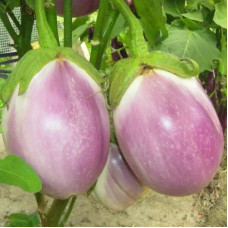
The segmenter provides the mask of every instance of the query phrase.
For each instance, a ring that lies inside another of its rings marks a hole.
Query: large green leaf
[[[139,16],[147,39],[151,47],[153,47],[155,43],[159,40],[166,38],[168,34],[166,27],[166,18],[164,14],[163,15],[161,0],[149,0],[151,1],[145,0],[134,0],[134,2],[136,9],[137,13]]]
[[[9,217],[9,227],[36,227],[40,226],[40,222],[39,218],[37,214],[31,214],[29,215],[21,213],[17,213],[15,214],[11,214]]]
[[[217,42],[215,36],[212,32],[202,29],[195,30],[183,29],[175,27],[170,26],[169,31],[169,37],[166,39],[158,46],[155,48],[167,52],[172,53],[182,58],[190,58],[194,60],[199,64],[200,68],[200,72],[207,70],[211,71],[213,67],[213,60],[217,60],[220,59],[221,55],[220,51],[217,49],[216,44]]]
[[[19,157],[15,155],[8,155],[2,160],[0,160],[0,184],[3,184],[17,186],[28,192],[35,193],[40,191],[42,187],[41,181],[33,169],[23,160]]]
[[[215,23],[222,27],[227,29],[227,1],[225,1],[227,0],[223,1],[215,5],[215,14],[213,19]]]
[[[201,11],[192,11],[194,12],[186,13],[185,13],[181,15],[189,19],[196,21],[203,22],[203,17]]]
[[[172,15],[174,17],[180,17],[181,15],[185,10],[185,0],[164,0],[163,6],[166,14]]]

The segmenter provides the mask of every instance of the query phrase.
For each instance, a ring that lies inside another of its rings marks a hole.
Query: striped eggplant
[[[147,192],[145,187],[139,181],[128,165],[121,153],[118,146],[115,144],[111,143],[110,146],[108,159],[104,169],[98,179],[92,194],[93,197],[102,203],[107,207],[111,209],[116,211],[118,210],[122,210],[128,207],[141,197]]]
[[[223,150],[223,133],[215,110],[210,100],[197,79],[191,76],[196,76],[196,64],[191,60],[179,60],[177,57],[159,52],[152,52],[151,54],[138,58],[132,58],[121,61],[115,65],[111,75],[110,102],[113,109],[113,119],[116,136],[121,150],[127,162],[140,181],[155,191],[165,194],[175,196],[180,196],[192,194],[197,192],[208,184],[215,174],[220,162]]]
[[[75,195],[81,194],[88,190],[96,180],[103,169],[108,156],[109,140],[109,118],[103,94],[100,85],[101,79],[99,73],[84,59],[75,53],[72,49],[64,48],[47,49],[44,48],[28,52],[20,61],[13,72],[8,81],[1,91],[1,99],[5,102],[5,107],[3,111],[2,127],[4,142],[8,153],[18,155],[31,165],[42,180],[42,193],[49,195],[53,197],[63,199]]]

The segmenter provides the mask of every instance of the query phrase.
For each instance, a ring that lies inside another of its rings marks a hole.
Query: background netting
[[[15,52],[16,51],[12,45],[13,45],[13,41],[8,33],[1,20],[0,21],[0,54],[7,53]],[[32,38],[31,43],[37,42],[39,41],[37,28],[36,27],[36,22],[35,22],[33,27]],[[13,12],[18,20],[19,22],[21,18],[20,8],[15,8],[13,11]],[[58,28],[60,37],[62,37],[63,31],[63,23],[62,23],[58,21]],[[13,26],[13,27],[17,33],[19,32],[16,26],[12,20],[10,18],[11,23]]]

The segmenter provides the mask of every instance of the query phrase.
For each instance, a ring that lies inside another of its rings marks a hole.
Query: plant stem
[[[44,0],[35,0],[36,10],[35,9],[36,13],[37,25],[40,41],[40,43],[41,47],[46,48],[58,47],[58,43],[51,29],[48,24],[45,12],[44,4]]]
[[[101,48],[101,43],[103,32],[105,25],[105,23],[111,11],[109,0],[104,0],[100,1],[98,14],[96,22],[94,29],[94,32],[93,37],[91,43],[92,43],[92,47],[90,61],[95,67],[99,68],[98,59],[98,53],[101,51],[99,51]]]
[[[62,226],[64,226],[68,220],[69,217],[71,213],[74,206],[75,202],[77,198],[76,196],[75,196],[71,198],[70,204],[64,217],[61,223]]]
[[[113,5],[114,5],[124,17],[128,23],[130,29],[131,39],[131,57],[134,56],[140,56],[148,53],[147,43],[146,42],[144,38],[143,31],[141,25],[139,21],[131,11],[128,6],[125,2],[124,0],[112,0]]]
[[[106,21],[110,12],[111,12],[111,7],[109,1],[110,0],[103,0],[101,1],[100,2],[99,9],[97,19],[94,30],[93,40],[96,42],[100,42],[101,38],[102,38],[103,30],[105,25],[104,24]]]
[[[28,51],[32,49],[31,42],[31,38],[34,21],[34,15],[33,11],[30,10],[25,1],[26,0],[21,0],[21,25],[19,37],[18,46],[18,56],[21,57]]]
[[[15,45],[16,45],[18,40],[18,36],[14,29],[13,28],[9,19],[5,11],[5,7],[4,7],[3,3],[0,2],[0,17],[3,23],[9,34],[13,40]]]
[[[47,19],[49,25],[59,45],[58,29],[57,24],[57,17],[56,4],[56,0],[46,0],[45,7]]]
[[[37,202],[38,208],[38,210],[40,217],[42,225],[42,226],[46,227],[47,226],[46,215],[45,215],[47,203],[43,194],[39,193],[35,193],[35,197]]]
[[[47,219],[47,223],[48,227],[55,227],[59,226],[59,222],[68,203],[69,199],[62,200],[58,199],[54,199],[54,200],[50,209],[46,217]]]
[[[72,47],[72,0],[64,0],[64,47]]]
[[[109,1],[105,0],[100,2],[100,4],[98,16],[94,32],[93,41],[96,44],[92,46],[91,57],[90,62],[98,69],[99,69],[102,61],[102,57],[105,50],[108,42],[110,39],[111,33],[115,24],[119,14],[117,10],[112,10]],[[106,22],[104,25],[104,21]]]

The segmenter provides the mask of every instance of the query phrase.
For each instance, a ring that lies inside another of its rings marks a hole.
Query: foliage
[[[161,1],[154,1],[140,0],[136,0],[134,1],[136,9],[136,10],[138,14],[147,38],[150,45],[151,46],[153,47],[155,42],[157,42],[162,39],[166,38],[169,35],[165,26],[166,22],[166,18],[163,12]]]
[[[39,218],[37,214],[31,214],[29,215],[21,213],[17,213],[15,214],[11,214],[9,217],[9,227],[36,227],[40,226],[40,222]]]
[[[164,8],[168,18],[168,26],[169,36],[162,43],[157,46],[158,49],[174,53],[175,54],[182,58],[191,58],[197,61],[200,67],[200,71],[202,72],[206,70],[211,71],[215,68],[214,61],[216,60],[222,61],[221,51],[217,48],[220,42],[216,36],[218,32],[223,29],[217,25],[222,21],[215,18],[226,18],[226,13],[221,11],[218,6],[218,5],[222,3],[218,3],[213,6],[211,5],[211,1],[203,1],[189,0],[186,6],[185,1],[178,1],[164,0]],[[210,12],[215,10],[215,16]],[[219,23],[215,24],[214,21]]]
[[[215,7],[215,12],[214,17],[213,19],[215,23],[223,28],[226,28],[227,30],[227,18],[225,17],[226,13],[227,5],[227,0],[226,2],[225,0],[221,2],[216,4]]]
[[[220,59],[221,55],[220,51],[216,46],[216,39],[214,33],[204,29],[191,30],[185,27],[181,28],[176,27],[172,25],[168,27],[169,37],[162,42],[157,48],[158,49],[163,51],[172,53],[182,58],[190,58],[194,60],[199,63],[200,69],[200,73],[206,70],[211,71],[214,67],[213,60]]]
[[[13,65],[11,64],[1,64],[0,66],[0,70],[7,70],[11,71],[13,69]],[[3,103],[0,99],[0,133],[2,132],[1,125],[1,119],[2,113]],[[3,86],[6,81],[4,78],[0,77],[0,90],[1,92],[1,87],[3,87]],[[1,62],[5,62],[12,59],[10,58],[12,57],[3,57],[5,58],[1,58]]]
[[[6,2],[6,6],[10,8],[10,9],[14,9],[15,7],[19,7],[20,5],[20,0],[3,0]]]
[[[32,168],[19,157],[15,155],[8,155],[2,160],[0,160],[0,183],[3,184],[11,185],[20,187],[24,190],[28,192],[35,193],[40,191],[42,187],[41,182],[39,178]]]
[[[12,71],[14,67],[13,64],[7,64],[9,63],[5,64],[1,64],[0,66],[0,70],[8,70]],[[13,58],[11,57],[3,57],[2,59],[1,57],[1,62],[6,62],[11,60]]]
[[[35,0],[26,0],[27,5],[32,9],[35,10]]]

